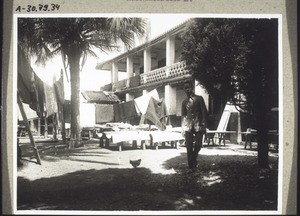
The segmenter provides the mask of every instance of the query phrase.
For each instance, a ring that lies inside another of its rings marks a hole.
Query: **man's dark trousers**
[[[188,165],[190,169],[192,169],[196,168],[197,164],[197,158],[198,154],[202,147],[202,143],[203,133],[202,131],[196,132],[193,130],[190,132],[186,131],[185,134],[185,143],[187,150]]]

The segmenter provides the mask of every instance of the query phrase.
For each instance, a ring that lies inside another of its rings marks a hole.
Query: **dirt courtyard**
[[[205,146],[201,149],[198,159],[199,167],[195,173],[189,174],[187,167],[186,150],[184,146],[180,146],[176,149],[170,146],[160,147],[156,150],[148,148],[144,150],[125,146],[121,152],[116,146],[108,149],[100,148],[97,141],[87,141],[82,148],[68,149],[66,145],[58,142],[43,142],[37,143],[43,165],[36,165],[30,144],[25,142],[20,145],[23,152],[23,166],[17,169],[17,210],[80,210],[109,211],[120,210],[129,211],[150,210],[154,211],[177,210],[277,210],[278,164],[278,153],[270,151],[270,169],[261,174],[257,167],[257,150],[244,150],[243,145],[229,144],[224,145]],[[134,169],[128,161],[141,159],[141,165]]]

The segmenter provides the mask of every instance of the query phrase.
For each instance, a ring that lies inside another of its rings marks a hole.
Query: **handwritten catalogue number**
[[[41,11],[39,12],[46,11],[44,12],[50,11],[48,12],[52,11],[56,11],[54,10],[58,11],[60,9],[60,5],[58,4],[39,4],[38,6],[32,5],[26,5],[25,7],[19,6],[17,7],[15,11],[18,12],[36,12]]]

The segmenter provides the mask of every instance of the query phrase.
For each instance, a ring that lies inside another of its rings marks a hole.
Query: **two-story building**
[[[97,64],[96,69],[101,70],[109,70],[111,73],[111,83],[101,87],[100,90],[105,91],[113,91],[122,101],[129,101],[141,96],[154,89],[158,91],[159,97],[164,98],[172,126],[180,126],[181,108],[181,104],[185,96],[182,85],[186,80],[191,79],[191,75],[186,68],[185,62],[181,60],[182,44],[182,34],[185,30],[188,20],[153,39],[149,40],[142,44],[107,61],[103,62]],[[210,120],[209,127],[213,129],[216,128],[222,113],[225,104],[222,105],[219,100],[208,95],[203,88],[195,82],[195,93],[203,96],[210,115]],[[118,76],[120,72],[127,73],[127,79],[119,80]]]

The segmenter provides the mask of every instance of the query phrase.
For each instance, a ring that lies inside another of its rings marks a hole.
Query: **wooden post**
[[[53,127],[52,132],[53,133],[52,136],[53,134],[53,139],[56,140],[57,140],[57,134],[58,126],[57,128],[58,124],[58,120],[57,113],[55,113],[54,115],[53,113],[52,119],[52,123]]]
[[[171,141],[171,147],[174,148],[175,142],[176,141]]]
[[[121,151],[122,151],[122,147],[123,143],[121,142],[120,142],[116,145],[118,145],[118,150]]]
[[[142,149],[145,150],[146,148],[146,141],[141,141]]]
[[[37,132],[38,134],[37,135],[38,137],[41,136],[41,121],[39,117],[38,120],[38,125]]]
[[[48,138],[48,124],[47,117],[45,117],[44,120],[44,138]]]
[[[103,137],[100,137],[99,142],[99,147],[103,147],[104,146],[103,141]]]
[[[41,165],[41,162],[39,154],[33,138],[32,132],[31,132],[28,121],[26,114],[24,110],[24,108],[20,98],[19,94],[17,94],[17,101],[21,114],[23,118],[24,124],[25,122],[25,127],[27,128],[29,137],[30,139],[31,144],[34,150],[35,156],[37,160],[37,163]]]
[[[136,150],[137,146],[137,142],[138,141],[134,140],[132,142],[133,149],[134,147]]]
[[[58,110],[59,110],[57,114],[57,120],[60,120],[61,122],[61,134],[63,142],[64,143],[66,143],[67,142],[66,135],[65,121],[64,114],[64,108],[63,104],[59,103],[58,104]]]

